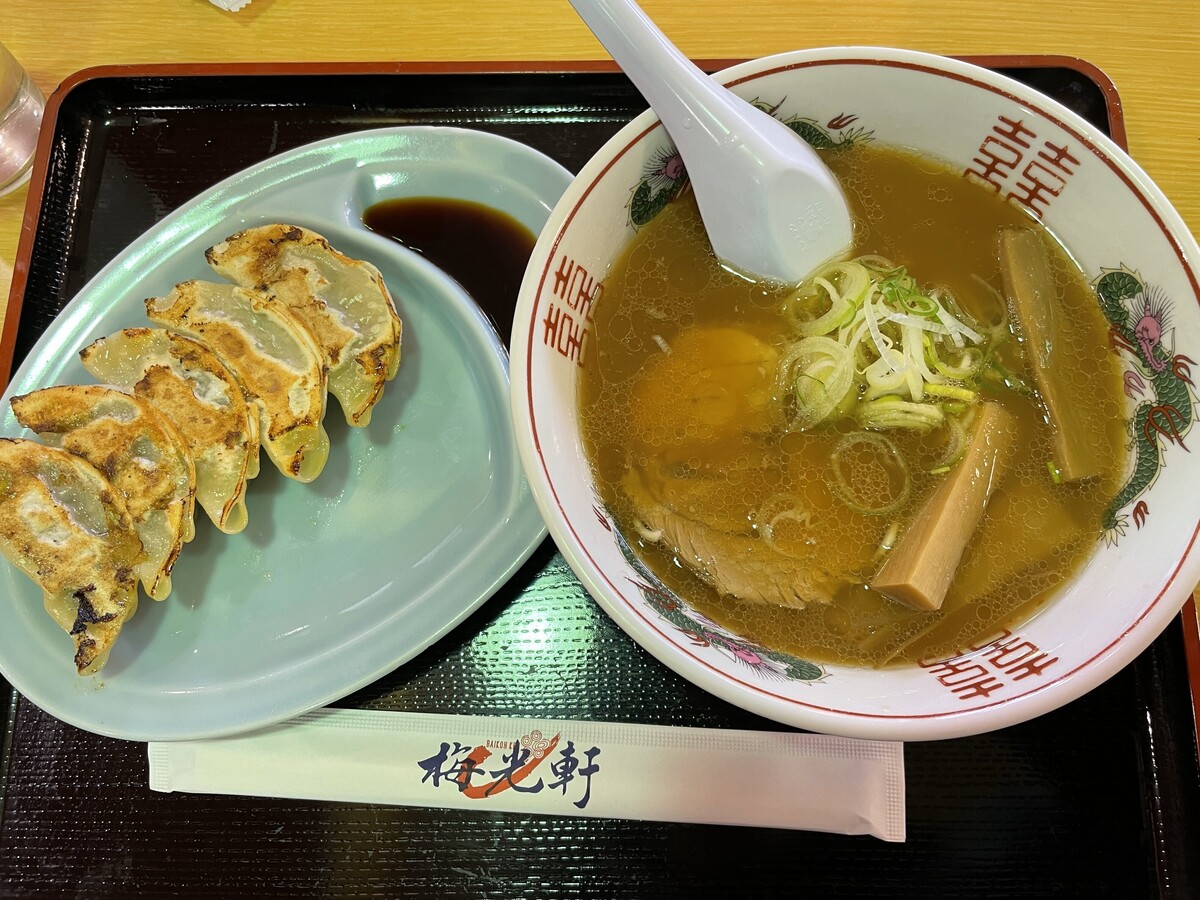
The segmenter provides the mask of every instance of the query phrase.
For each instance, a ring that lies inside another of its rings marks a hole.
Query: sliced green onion
[[[896,521],[891,522],[880,543],[873,558],[876,563],[884,556],[894,548],[900,529],[900,523]]]
[[[800,333],[806,336],[826,335],[842,327],[850,321],[871,287],[870,275],[867,269],[857,262],[838,262],[825,267],[794,292],[785,302]],[[823,295],[829,299],[829,308],[819,316],[806,320],[800,320],[794,311],[813,299],[815,295]]]
[[[963,348],[965,338],[977,344],[983,341],[982,336],[978,333],[953,317],[950,312],[939,306],[937,312],[937,319],[947,328],[956,347]]]
[[[786,307],[804,338],[784,357],[778,382],[782,393],[795,397],[797,410],[796,423],[803,428],[847,413],[860,392],[864,402],[856,411],[865,427],[927,430],[943,422],[947,411],[959,412],[978,398],[974,388],[986,357],[980,336],[951,295],[941,288],[924,291],[906,269],[880,257],[866,256],[825,266],[792,294]],[[882,400],[907,402],[908,406],[872,406]],[[805,320],[798,313],[819,308],[820,314]]]
[[[797,424],[801,427],[808,427],[821,422],[840,406],[854,384],[854,371],[853,358],[848,349],[838,342],[830,338],[815,336],[800,341],[782,360],[778,372],[777,383],[782,393],[794,394],[797,406]]]
[[[889,273],[896,271],[897,267],[888,259],[880,255],[872,254],[861,256],[855,260],[877,276],[885,276]]]
[[[886,320],[894,322],[903,326],[913,326],[923,331],[941,335],[949,335],[949,331],[945,326],[931,318],[926,318],[919,315],[908,313],[897,313],[893,312],[884,317]]]
[[[977,392],[958,385],[933,383],[926,385],[925,390],[931,395],[951,398],[968,402],[972,402],[978,398]]]
[[[1009,319],[1009,313],[1008,306],[1004,298],[998,290],[988,282],[977,274],[972,273],[971,278],[979,284],[984,291],[994,302],[999,312],[999,318],[993,322],[983,324],[988,331],[1007,330]]]
[[[893,342],[882,333],[879,323],[877,305],[869,295],[863,306],[864,317],[877,354],[886,361],[888,359],[887,351],[893,347]],[[896,366],[888,364],[893,370],[897,370]]]
[[[895,445],[883,435],[867,432],[854,432],[842,438],[831,455],[830,461],[834,476],[833,485],[835,494],[852,510],[867,515],[886,515],[900,508],[907,500],[911,491],[911,479],[906,461]],[[854,460],[855,465],[848,477],[845,469],[846,457],[851,453],[871,455],[867,461]]]
[[[1009,370],[993,357],[988,360],[984,373],[989,381],[1007,388],[1023,396],[1032,398],[1035,393],[1032,384],[1024,378]]]
[[[983,353],[976,347],[967,347],[962,350],[957,363],[943,361],[937,353],[936,347],[930,346],[927,350],[927,358],[930,365],[941,375],[954,380],[965,381],[978,375],[983,366],[984,360]]]
[[[901,296],[900,305],[908,312],[919,317],[930,318],[936,317],[938,305],[936,301],[930,297],[915,292]]]
[[[859,403],[857,410],[857,419],[864,427],[877,429],[892,428],[904,428],[925,432],[943,423],[945,416],[942,410],[934,404],[909,402],[893,396],[886,396],[877,399]]]
[[[1061,470],[1053,460],[1047,461],[1047,466],[1052,482],[1057,485],[1062,483],[1062,477]]]
[[[789,520],[805,528],[811,528],[814,524],[814,517],[797,495],[788,493],[775,496],[768,500],[758,512],[757,516],[758,522],[757,528],[762,539],[770,548],[784,555],[795,557],[795,553],[791,552],[776,541],[775,529],[780,522]]]
[[[946,450],[937,462],[938,467],[948,469],[960,460],[967,448],[968,442],[966,430],[962,422],[957,417],[947,418],[945,423],[949,434]],[[930,474],[937,474],[939,469],[933,469]]]
[[[854,314],[855,308],[852,302],[836,290],[833,285],[824,279],[818,278],[814,283],[827,294],[830,300],[830,307],[826,312],[811,320],[797,323],[798,330],[805,336],[813,336],[824,335],[844,325]]]
[[[864,396],[869,400],[895,393],[903,389],[906,384],[906,376],[903,353],[893,348],[889,348],[863,371],[867,386]]]

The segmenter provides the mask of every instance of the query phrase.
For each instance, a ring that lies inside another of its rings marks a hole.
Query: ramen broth
[[[1107,325],[1079,269],[1045,234],[1063,311],[1073,325],[1055,351],[1056,373],[1066,396],[1090,410],[1085,426],[1106,467],[1099,477],[1059,484],[1051,475],[1054,445],[1044,406],[1036,395],[999,385],[981,389],[982,400],[1001,403],[1011,415],[1008,465],[969,544],[941,609],[931,612],[911,609],[870,589],[871,577],[945,475],[948,428],[870,430],[846,416],[799,428],[771,373],[797,335],[780,310],[793,289],[749,281],[722,268],[712,256],[694,200],[686,190],[634,237],[605,280],[579,389],[582,432],[601,495],[635,553],[665,584],[712,620],[762,645],[825,662],[877,665],[947,656],[1028,616],[1081,565],[1101,534],[1101,515],[1118,488],[1126,455],[1119,371],[1107,343]],[[906,269],[919,284],[945,286],[969,321],[1006,326],[996,240],[1003,228],[1040,228],[1024,210],[945,167],[898,150],[863,144],[824,156],[845,188],[856,218],[854,257],[875,253]],[[883,515],[848,506],[831,472],[831,456],[843,467],[887,467],[869,439],[846,440],[858,433],[884,434],[908,467],[904,490],[884,472],[873,482],[904,501]],[[1017,388],[1032,384],[1018,325],[1011,324],[993,354]],[[687,557],[705,552],[714,539],[747,555],[746,571],[698,575]],[[646,524],[647,501],[686,521],[687,547],[672,543]],[[803,608],[770,601],[780,579],[794,576],[809,601]],[[741,587],[747,572],[763,571],[766,589]],[[731,584],[762,602],[728,596]],[[763,524],[772,521],[770,548],[764,545]]]

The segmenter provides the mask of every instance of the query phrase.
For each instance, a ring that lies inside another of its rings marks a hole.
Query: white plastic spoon
[[[852,237],[851,215],[839,184],[812,147],[782,123],[733,94],[694,66],[662,33],[633,0],[570,0],[577,12],[653,108],[682,156],[714,252],[724,263],[747,274],[787,282],[800,282],[825,261],[849,251]]]

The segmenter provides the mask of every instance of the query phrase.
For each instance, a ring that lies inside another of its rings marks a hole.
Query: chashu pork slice
[[[272,224],[241,231],[207,250],[206,258],[216,272],[243,287],[272,293],[310,326],[320,345],[328,372],[328,389],[338,400],[350,426],[365,426],[370,422],[372,407],[381,397],[385,382],[395,377],[400,361],[402,324],[380,272],[368,262],[352,259],[332,248],[324,237],[307,229],[285,224]]]
[[[730,533],[682,515],[657,500],[646,487],[637,472],[631,472],[622,482],[647,535],[672,551],[678,561],[712,586],[719,594],[750,603],[802,608],[811,602],[830,603],[837,584],[835,580],[819,572],[807,571],[803,564],[776,551],[760,538],[742,533]]]
[[[326,373],[321,353],[311,330],[282,303],[268,294],[231,285],[191,280],[178,285],[165,297],[146,300],[147,317],[158,325],[186,333],[207,345],[236,377],[248,402],[259,417],[259,438],[270,459],[284,475],[306,483],[312,481],[325,466],[330,442],[323,426],[326,394]]]
[[[125,621],[133,615],[137,605],[137,577],[133,572],[143,557],[141,544],[123,500],[109,481],[92,465],[76,455],[29,440],[1,438],[0,443],[0,552],[43,590],[45,609],[75,642],[74,660],[79,675],[92,675],[102,667]]]
[[[97,340],[80,353],[84,367],[101,382],[117,386],[150,403],[172,422],[184,439],[196,470],[196,500],[219,529],[232,535],[244,529],[248,520],[245,498],[247,484],[259,471],[258,417],[250,411],[236,379],[207,346],[193,339],[164,329],[129,328]]]
[[[12,398],[11,406],[20,424],[38,434],[45,443],[61,448],[88,461],[100,471],[121,496],[145,552],[145,559],[135,569],[149,597],[164,600],[171,592],[171,572],[183,544],[194,537],[193,515],[195,484],[194,468],[184,440],[168,419],[147,402],[110,387],[68,385],[48,388]]]

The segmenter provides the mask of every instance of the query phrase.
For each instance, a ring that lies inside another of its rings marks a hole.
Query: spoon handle
[[[839,184],[816,152],[785,125],[709,78],[674,46],[632,0],[571,0],[573,7],[651,105],[681,155],[714,252],[721,261],[743,273],[788,282],[798,281],[822,263],[849,250],[852,234],[851,215]]]
[[[721,123],[729,120],[730,116],[744,117],[748,104],[718,85],[682,54],[633,0],[570,0],[573,7],[663,121],[680,123],[685,131],[695,127],[705,132],[721,144],[733,136]],[[677,134],[668,129],[677,146],[687,142],[687,134]]]

